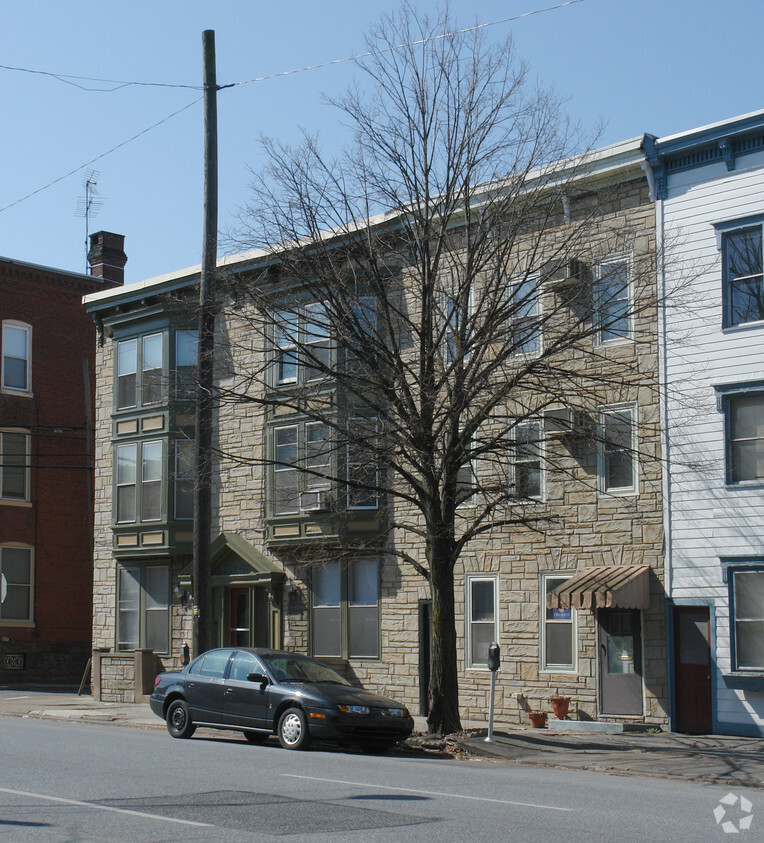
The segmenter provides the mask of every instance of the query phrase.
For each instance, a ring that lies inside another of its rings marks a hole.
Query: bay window
[[[163,467],[164,463],[162,440],[139,443],[127,443],[116,447],[116,523],[127,523],[139,521],[149,522],[161,520],[162,511]]]
[[[117,343],[116,363],[116,405],[117,409],[151,406],[161,403],[165,397],[164,380],[164,334],[157,333],[142,337],[124,340]]]

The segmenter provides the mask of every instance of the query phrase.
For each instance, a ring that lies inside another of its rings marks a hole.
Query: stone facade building
[[[526,723],[529,711],[549,710],[549,696],[571,697],[570,718],[582,720],[624,720],[659,725],[668,719],[659,418],[655,218],[639,139],[596,151],[581,183],[578,207],[597,206],[597,221],[575,259],[533,277],[533,314],[546,314],[543,331],[565,331],[570,314],[594,327],[567,364],[591,386],[539,398],[535,415],[525,407],[515,446],[501,467],[478,458],[470,468],[479,479],[499,470],[523,490],[525,522],[481,533],[462,551],[454,575],[461,716],[484,721],[488,707],[487,643],[497,641],[503,654],[495,704],[499,722]],[[212,566],[215,641],[218,645],[281,646],[328,660],[345,674],[405,702],[414,713],[426,713],[431,623],[430,584],[404,557],[423,558],[422,541],[396,525],[413,518],[402,499],[328,481],[323,471],[327,435],[304,404],[224,399],[241,393],[243,373],[273,370],[264,391],[306,385],[305,400],[331,400],[331,389],[310,388],[310,369],[299,361],[278,321],[267,347],[252,335],[252,315],[236,281],[274,262],[271,253],[246,253],[219,262],[226,275],[217,327],[216,385],[223,395],[215,416],[215,449],[220,456],[213,471]],[[192,268],[125,288],[86,296],[85,305],[98,327],[95,548],[93,640],[95,652],[94,693],[106,699],[134,699],[150,689],[153,670],[177,666],[192,635],[190,444],[193,438],[193,405],[188,387],[194,364],[194,321],[180,302],[193,292],[200,270]],[[324,340],[319,321],[296,326],[319,358]],[[548,237],[563,240],[570,220],[567,207]],[[358,468],[349,449],[341,456],[350,482]],[[520,415],[521,395],[505,412]],[[308,295],[299,313],[310,313]]]

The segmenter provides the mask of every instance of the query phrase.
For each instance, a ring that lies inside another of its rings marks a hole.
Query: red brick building
[[[90,654],[92,603],[93,436],[95,326],[80,304],[85,294],[120,285],[124,280],[124,237],[100,231],[92,236],[89,257],[91,276],[0,257],[0,685],[29,684],[68,684],[80,682]]]

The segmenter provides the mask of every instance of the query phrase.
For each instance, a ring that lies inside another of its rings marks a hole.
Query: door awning
[[[587,568],[550,592],[546,598],[547,609],[589,609],[602,608],[647,609],[650,601],[649,588],[649,565],[638,566],[603,566]]]

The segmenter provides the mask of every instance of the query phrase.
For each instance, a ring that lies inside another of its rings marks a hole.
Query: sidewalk
[[[493,744],[485,742],[486,731],[479,722],[466,722],[466,732],[458,737],[458,746],[471,757],[520,764],[602,772],[624,775],[640,775],[724,785],[730,787],[751,787],[764,789],[764,739],[720,736],[692,736],[669,733],[626,732],[606,733],[559,732],[550,730],[496,727]],[[94,701],[91,696],[45,690],[14,690],[0,687],[0,715],[56,719],[165,730],[164,722],[150,711],[148,704],[121,704]],[[434,739],[416,743],[426,749],[441,750],[445,742]],[[415,730],[426,731],[426,721],[415,716]]]

